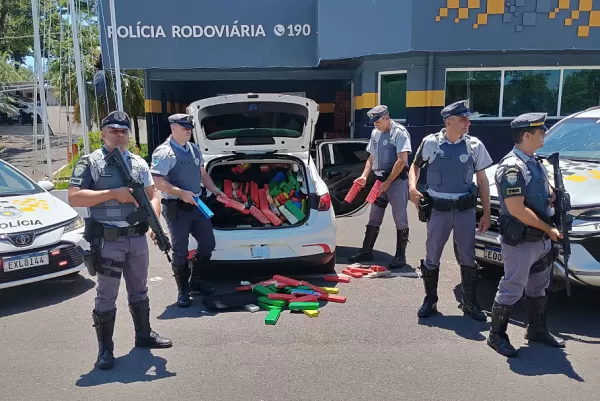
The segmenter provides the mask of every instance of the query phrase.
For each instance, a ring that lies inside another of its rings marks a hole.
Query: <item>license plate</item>
[[[251,257],[253,258],[257,258],[261,259],[266,258],[270,258],[270,250],[268,245],[254,245],[250,247],[251,253]]]
[[[49,256],[47,251],[41,251],[43,252],[30,253],[30,254],[14,256],[6,257],[2,257],[3,263],[3,269],[5,272],[29,268],[45,265],[49,265]]]
[[[485,259],[500,263],[502,263],[503,260],[501,252],[501,249],[497,248],[485,248],[483,252],[483,256]]]

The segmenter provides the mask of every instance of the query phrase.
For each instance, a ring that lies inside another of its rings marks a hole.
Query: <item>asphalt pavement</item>
[[[176,287],[165,256],[152,246],[150,278],[151,320],[154,330],[172,339],[175,347],[158,351],[133,348],[133,326],[127,307],[125,285],[121,286],[115,333],[116,365],[110,372],[93,369],[97,346],[91,318],[96,283],[84,272],[75,278],[33,284],[0,292],[0,400],[186,400],[457,400],[593,400],[600,392],[600,347],[599,292],[577,287],[569,299],[564,293],[551,294],[548,319],[552,331],[568,340],[564,351],[527,343],[523,338],[526,319],[521,306],[513,317],[508,331],[514,346],[520,348],[520,358],[510,360],[497,354],[484,343],[490,326],[463,316],[457,305],[460,277],[450,242],[445,248],[439,288],[441,316],[418,320],[416,314],[424,296],[422,281],[410,274],[378,279],[352,279],[350,283],[337,285],[348,302],[341,304],[327,303],[315,319],[285,311],[275,326],[264,325],[265,312],[236,311],[217,313],[207,311],[198,298],[188,310],[175,307]],[[338,219],[338,272],[346,265],[345,258],[361,244],[367,213],[357,217]],[[410,206],[411,233],[407,256],[412,267],[424,256],[424,227]],[[377,245],[377,263],[384,263],[392,257],[395,244],[393,221],[389,209]],[[489,312],[499,276],[487,270],[480,287],[479,300],[484,309]],[[240,282],[229,280],[228,271],[223,271],[219,289],[230,290]]]

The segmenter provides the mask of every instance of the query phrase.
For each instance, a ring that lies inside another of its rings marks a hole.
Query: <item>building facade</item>
[[[550,125],[571,113],[600,104],[600,0],[229,0],[209,1],[179,0],[175,4],[161,0],[129,0],[116,3],[116,34],[121,69],[144,69],[149,151],[153,149],[169,135],[167,114],[185,111],[186,105],[196,100],[222,94],[256,92],[292,93],[307,96],[321,104],[316,137],[367,137],[372,131],[365,113],[377,104],[388,104],[392,118],[408,127],[415,150],[424,135],[440,130],[442,123],[440,112],[445,104],[469,98],[474,112],[471,132],[485,143],[496,162],[512,146],[509,128],[509,121],[523,112],[547,111]],[[108,0],[99,3],[104,68],[114,66],[113,39]]]

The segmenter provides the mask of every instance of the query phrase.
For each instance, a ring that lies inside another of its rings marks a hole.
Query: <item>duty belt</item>
[[[140,223],[136,225],[128,227],[118,227],[107,225],[93,221],[86,222],[86,231],[89,230],[88,235],[91,238],[101,238],[107,241],[113,241],[120,237],[139,236],[143,235],[148,231],[149,227],[148,223]]]
[[[403,170],[398,175],[395,180],[404,180],[408,179],[408,173],[409,169],[406,165]],[[390,174],[391,174],[391,170],[387,171],[383,171],[381,176],[382,180],[383,181],[387,180]]]
[[[432,208],[439,211],[450,211],[456,209],[460,211],[470,210],[476,206],[476,197],[469,193],[470,194],[463,195],[457,199],[447,199],[432,197]]]

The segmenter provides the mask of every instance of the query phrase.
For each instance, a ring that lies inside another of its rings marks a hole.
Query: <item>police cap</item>
[[[384,105],[378,105],[367,112],[367,116],[368,116],[370,120],[370,124],[375,122],[381,118],[386,116],[389,115],[388,107]]]
[[[191,129],[193,127],[190,121],[190,117],[188,114],[182,113],[177,113],[179,114],[175,114],[168,117],[168,120],[170,124],[177,124],[185,128],[189,128]]]
[[[109,127],[121,129],[125,129],[130,130],[130,119],[127,113],[120,111],[113,111],[106,117],[101,121],[100,128]]]
[[[461,100],[448,105],[442,109],[441,114],[444,120],[449,117],[454,116],[469,116],[472,114],[470,110],[470,100]]]
[[[545,131],[549,130],[545,125],[545,121],[548,113],[537,113],[529,113],[523,114],[517,117],[509,124],[512,129],[531,128],[540,128]]]

